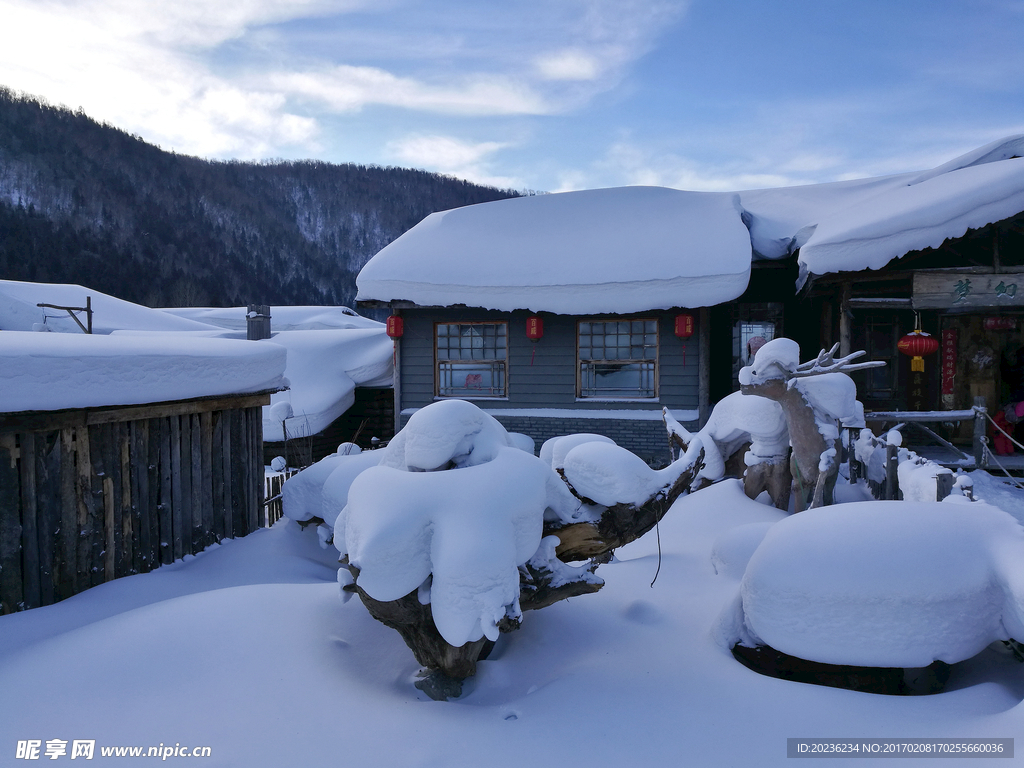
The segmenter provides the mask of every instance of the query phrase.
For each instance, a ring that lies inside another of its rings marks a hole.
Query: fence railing
[[[280,472],[264,475],[265,486],[263,516],[263,523],[265,527],[270,527],[283,517],[282,487],[285,481],[299,472],[300,468],[289,468]]]

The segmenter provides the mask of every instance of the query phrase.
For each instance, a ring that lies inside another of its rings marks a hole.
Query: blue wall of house
[[[604,316],[581,317],[540,313],[544,323],[544,338],[532,343],[526,336],[526,321],[533,313],[522,311],[510,313],[464,308],[403,308],[404,333],[400,341],[399,390],[402,425],[413,411],[435,401],[434,323],[441,322],[467,322],[508,321],[507,397],[499,399],[483,398],[470,400],[487,411],[499,411],[494,415],[510,430],[529,434],[539,445],[553,435],[584,431],[605,434],[657,465],[668,460],[668,444],[659,414],[664,405],[674,412],[698,410],[698,314],[696,310],[654,311],[624,317]],[[577,326],[578,319],[646,319],[656,318],[659,322],[659,396],[656,401],[614,401],[576,400]],[[694,316],[694,335],[684,340],[674,336],[674,319],[682,311]],[[535,409],[559,409],[557,414],[538,414]],[[529,409],[521,415],[508,412]]]

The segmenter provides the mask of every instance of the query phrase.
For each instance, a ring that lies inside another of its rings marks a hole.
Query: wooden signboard
[[[1005,273],[997,274],[950,272],[917,272],[913,278],[913,309],[964,309],[1024,306],[1024,273]]]

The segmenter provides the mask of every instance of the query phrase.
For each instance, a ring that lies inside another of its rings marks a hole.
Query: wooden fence
[[[0,414],[0,614],[50,604],[116,577],[149,571],[226,538],[244,535],[263,525],[262,406],[270,402],[268,393],[154,404],[33,413]]]
[[[267,527],[271,526],[283,517],[282,488],[285,481],[302,470],[290,468],[282,472],[268,475],[265,478],[264,495],[265,493],[263,524]]]

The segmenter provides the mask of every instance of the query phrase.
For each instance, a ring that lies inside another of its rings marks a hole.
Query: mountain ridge
[[[262,162],[212,161],[166,151],[116,127],[93,120],[84,114],[0,87],[0,278],[41,282],[78,283],[130,301],[151,306],[235,306],[246,303],[352,305],[355,294],[355,275],[371,256],[432,212],[517,196],[518,192],[485,187],[447,176],[403,168],[328,163],[315,160]]]

